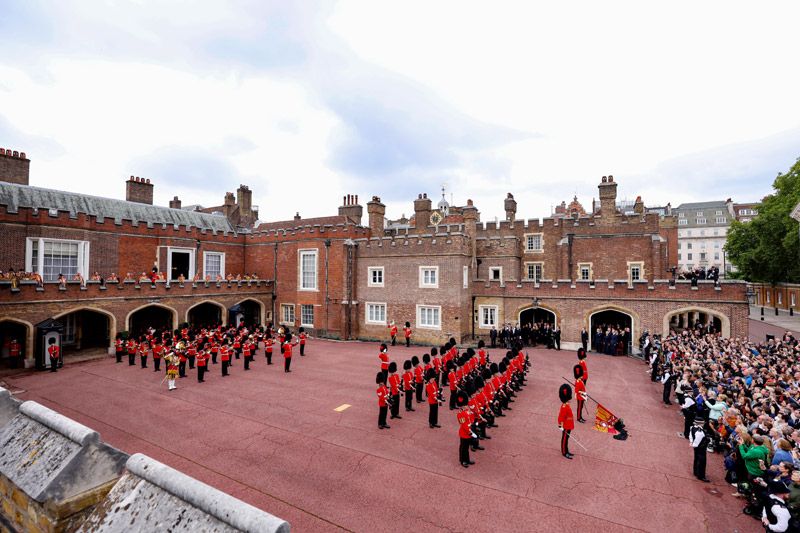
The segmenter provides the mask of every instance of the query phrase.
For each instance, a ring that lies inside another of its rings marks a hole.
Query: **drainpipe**
[[[325,311],[325,328],[326,336],[328,331],[329,323],[329,255],[329,251],[331,244],[331,240],[327,238],[324,242],[325,248],[325,293],[324,297]]]
[[[475,338],[475,306],[476,296],[472,295],[471,299],[472,305],[472,309],[470,317],[471,323],[471,329],[472,339],[474,342]]]
[[[275,304],[277,298],[278,278],[278,262],[277,258],[278,252],[278,244],[276,241],[274,244],[274,263],[273,268],[274,278],[273,282],[272,305],[272,320],[273,328],[278,322],[276,313]]]

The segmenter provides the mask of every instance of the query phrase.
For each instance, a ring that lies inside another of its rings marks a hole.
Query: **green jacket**
[[[743,444],[739,446],[740,455],[745,462],[746,469],[750,475],[757,477],[762,475],[763,471],[759,463],[759,460],[763,460],[765,464],[769,464],[768,455],[769,457],[769,451],[764,445],[754,446],[747,446]]]
[[[793,516],[800,511],[800,485],[793,483],[790,486],[790,493],[786,501],[788,507]]]

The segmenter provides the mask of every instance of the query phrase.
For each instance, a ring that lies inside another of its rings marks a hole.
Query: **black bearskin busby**
[[[569,384],[563,383],[559,388],[559,399],[564,403],[569,402],[572,398],[572,388]]]
[[[576,364],[573,368],[573,374],[576,380],[582,378],[584,374],[583,368],[578,364]]]
[[[431,362],[430,361],[431,359],[429,354],[424,354],[423,357],[423,363],[427,364]]]
[[[403,369],[406,370],[406,371],[411,369],[412,368],[412,364],[410,360],[406,360],[403,364]]]
[[[497,374],[499,371],[499,367],[497,363],[491,363],[490,367],[490,371],[492,375]]]
[[[468,405],[469,399],[467,393],[462,390],[456,391],[456,398],[455,402],[458,407],[463,407]]]
[[[483,340],[479,340],[478,344],[478,348],[484,348],[485,346],[485,342]]]
[[[586,352],[582,347],[577,350],[577,355],[578,359],[582,360],[586,358]]]
[[[382,372],[378,372],[376,376],[376,384],[383,384],[384,380],[383,379],[383,374]]]
[[[505,360],[503,361],[501,361],[498,366],[498,369],[501,374],[505,372],[507,368],[507,364]]]
[[[432,347],[430,351],[430,356],[432,357],[436,357],[438,354],[439,353],[437,348],[436,347]]]
[[[418,366],[419,364],[419,359],[417,356],[413,356],[411,360],[413,366]]]
[[[300,327],[298,331],[300,332],[298,333],[304,333],[305,331],[304,327]]]
[[[397,371],[397,366],[396,362],[392,362],[389,364],[388,371],[392,373],[393,373]]]
[[[468,357],[470,358],[474,356],[475,355],[475,351],[473,348],[469,347],[470,348],[467,348],[465,352]]]
[[[410,328],[410,322],[408,321],[405,322],[405,327]]]
[[[386,344],[385,343],[381,343],[380,347],[380,351],[383,352],[388,350],[388,348]]]
[[[292,338],[292,334],[291,333],[287,331],[285,334],[285,342],[290,342]]]
[[[456,365],[454,361],[450,360],[451,361],[448,361],[446,365],[446,369],[449,371],[452,371],[456,369]]]
[[[430,380],[435,378],[435,372],[433,369],[429,369],[425,374],[425,381]]]

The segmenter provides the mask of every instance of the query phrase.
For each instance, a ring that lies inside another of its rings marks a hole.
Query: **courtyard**
[[[294,531],[681,531],[761,531],[759,523],[741,513],[741,502],[730,495],[735,490],[724,482],[721,456],[709,454],[709,485],[695,481],[691,474],[691,448],[675,434],[683,425],[677,408],[662,405],[660,387],[651,383],[641,360],[590,354],[588,392],[625,421],[632,437],[623,443],[579,423],[572,435],[587,448],[572,443],[573,461],[563,460],[558,449],[557,388],[576,361],[575,352],[529,349],[532,368],[527,385],[483,446],[487,449],[472,454],[476,464],[465,470],[457,461],[457,426],[454,414],[445,407],[440,411],[441,429],[428,429],[426,404],[417,404],[415,413],[401,412],[402,420],[390,420],[391,430],[378,430],[374,377],[378,367],[377,344],[311,340],[305,358],[295,354],[291,373],[285,374],[278,355],[269,367],[261,350],[248,373],[237,360],[228,379],[221,378],[219,365],[212,365],[204,383],[197,383],[194,370],[178,382],[178,391],[168,392],[162,373],[114,362],[114,357],[67,366],[57,373],[32,373],[6,378],[6,386],[22,400],[35,400],[98,431],[105,441],[131,454],[139,451],[289,521]],[[428,348],[390,347],[390,358],[400,363]],[[503,353],[498,349],[488,351],[495,361]],[[592,402],[587,420],[593,420]]]

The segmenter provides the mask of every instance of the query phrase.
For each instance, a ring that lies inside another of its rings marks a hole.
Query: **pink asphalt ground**
[[[378,430],[374,377],[378,367],[377,344],[311,340],[306,357],[294,356],[292,374],[283,373],[282,361],[267,367],[262,351],[248,373],[238,360],[228,380],[221,378],[219,365],[213,366],[204,384],[198,384],[193,370],[173,393],[161,381],[163,374],[114,362],[113,358],[75,365],[55,374],[47,372],[7,378],[7,383],[20,398],[37,401],[99,431],[104,440],[129,453],[142,452],[290,522],[294,531],[586,531],[718,532],[761,531],[759,522],[741,513],[742,502],[730,495],[735,489],[724,483],[721,456],[709,453],[709,485],[694,480],[691,473],[691,448],[675,432],[683,427],[677,408],[661,404],[661,388],[651,383],[641,361],[590,354],[588,391],[626,421],[632,438],[622,443],[580,424],[573,434],[588,450],[572,443],[573,461],[560,457],[557,388],[577,360],[573,351],[529,350],[533,366],[529,381],[482,450],[472,455],[477,464],[465,470],[457,461],[457,422],[446,406],[440,412],[441,429],[428,429],[426,404],[392,422],[390,430]],[[389,350],[393,360],[400,362],[426,349],[397,347]],[[333,410],[344,404],[352,405],[341,413]],[[496,360],[502,355],[499,349],[489,351]]]

